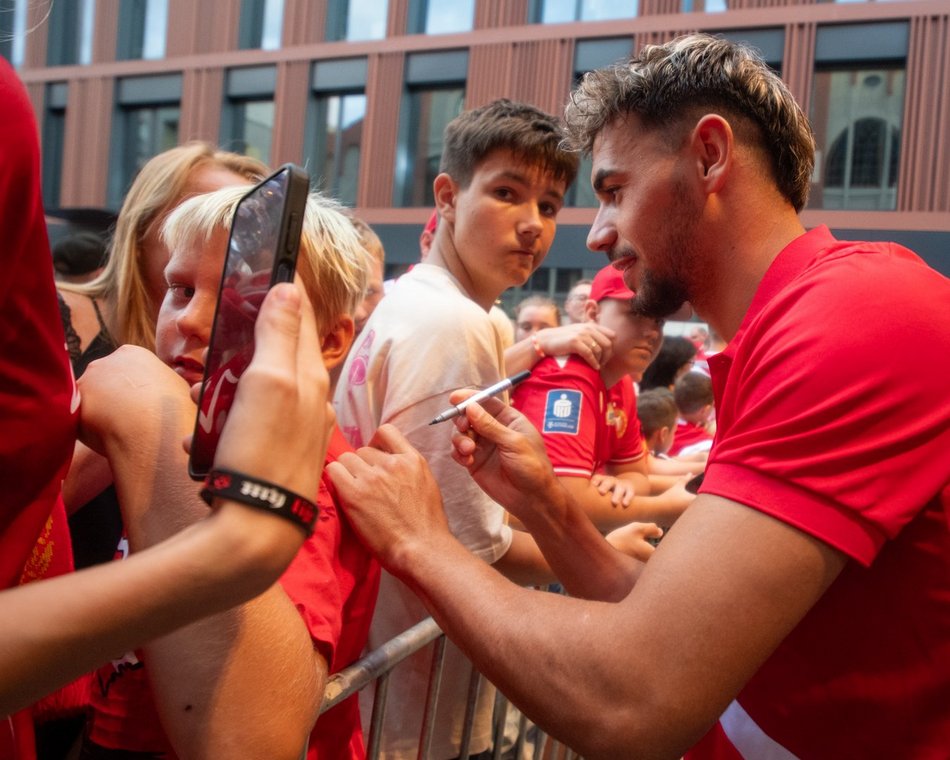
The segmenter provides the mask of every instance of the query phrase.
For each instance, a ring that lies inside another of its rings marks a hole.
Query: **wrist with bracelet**
[[[540,341],[537,333],[532,333],[530,337],[531,342],[535,351],[539,358],[545,358],[546,354],[540,344]]]
[[[308,537],[312,535],[319,510],[313,502],[279,485],[238,472],[217,467],[210,472],[200,493],[202,499],[210,506],[214,497],[235,501],[286,519],[304,530]]]

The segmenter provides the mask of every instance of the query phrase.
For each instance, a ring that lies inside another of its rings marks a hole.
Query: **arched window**
[[[856,120],[838,134],[829,149],[824,172],[825,180],[826,199],[838,198],[843,207],[850,207],[848,199],[857,200],[858,195],[865,200],[858,207],[868,207],[887,208],[896,186],[899,160],[900,131],[880,118],[869,117]],[[840,191],[829,195],[828,190]]]

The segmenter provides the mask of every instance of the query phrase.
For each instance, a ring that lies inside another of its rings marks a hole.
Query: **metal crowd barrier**
[[[427,760],[434,724],[434,717],[441,680],[446,637],[432,618],[426,618],[344,669],[330,676],[327,683],[320,712],[325,712],[375,681],[375,697],[367,744],[367,759],[378,760],[383,719],[385,714],[389,675],[402,661],[431,643],[435,642],[417,756],[418,760]],[[519,713],[517,735],[512,746],[505,750],[504,741],[509,712],[509,701],[498,691],[496,695],[493,719],[492,760],[580,760],[576,753],[548,737]],[[484,677],[472,666],[459,757],[468,757],[478,692]]]

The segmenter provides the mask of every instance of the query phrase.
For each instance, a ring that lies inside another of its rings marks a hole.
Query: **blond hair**
[[[730,122],[737,136],[747,144],[761,149],[778,189],[799,212],[807,200],[814,161],[815,143],[809,121],[783,82],[750,47],[705,34],[692,34],[661,45],[646,45],[631,61],[587,73],[573,93],[564,113],[571,147],[589,153],[597,134],[617,119],[633,113],[650,129],[662,131],[673,144],[683,136],[688,117],[697,117],[707,109],[718,109]]]
[[[316,193],[308,197],[302,230],[297,269],[314,309],[320,331],[330,329],[342,315],[351,315],[362,300],[369,276],[369,256],[350,220],[337,202]],[[190,198],[179,205],[165,220],[161,232],[163,243],[171,250],[206,244],[215,232],[229,229],[238,203],[248,191],[244,186],[224,188]]]
[[[266,165],[254,158],[218,149],[208,143],[195,141],[170,149],[151,158],[138,173],[127,194],[120,209],[110,247],[108,262],[102,273],[93,281],[80,285],[62,285],[62,289],[103,300],[108,306],[108,328],[116,345],[129,343],[155,350],[155,316],[160,305],[151,303],[144,276],[143,241],[188,191],[188,184],[196,170],[210,166],[223,169],[243,177],[250,182],[258,182],[270,173]]]
[[[368,253],[379,263],[382,268],[385,264],[385,251],[382,242],[376,233],[365,221],[360,218],[350,215],[350,220],[359,235],[361,243]]]

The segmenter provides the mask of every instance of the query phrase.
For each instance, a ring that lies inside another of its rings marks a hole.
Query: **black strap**
[[[200,493],[203,500],[211,506],[214,497],[232,500],[287,519],[302,528],[308,536],[312,535],[315,523],[319,513],[318,507],[311,501],[278,485],[230,470],[215,469],[210,472]]]

